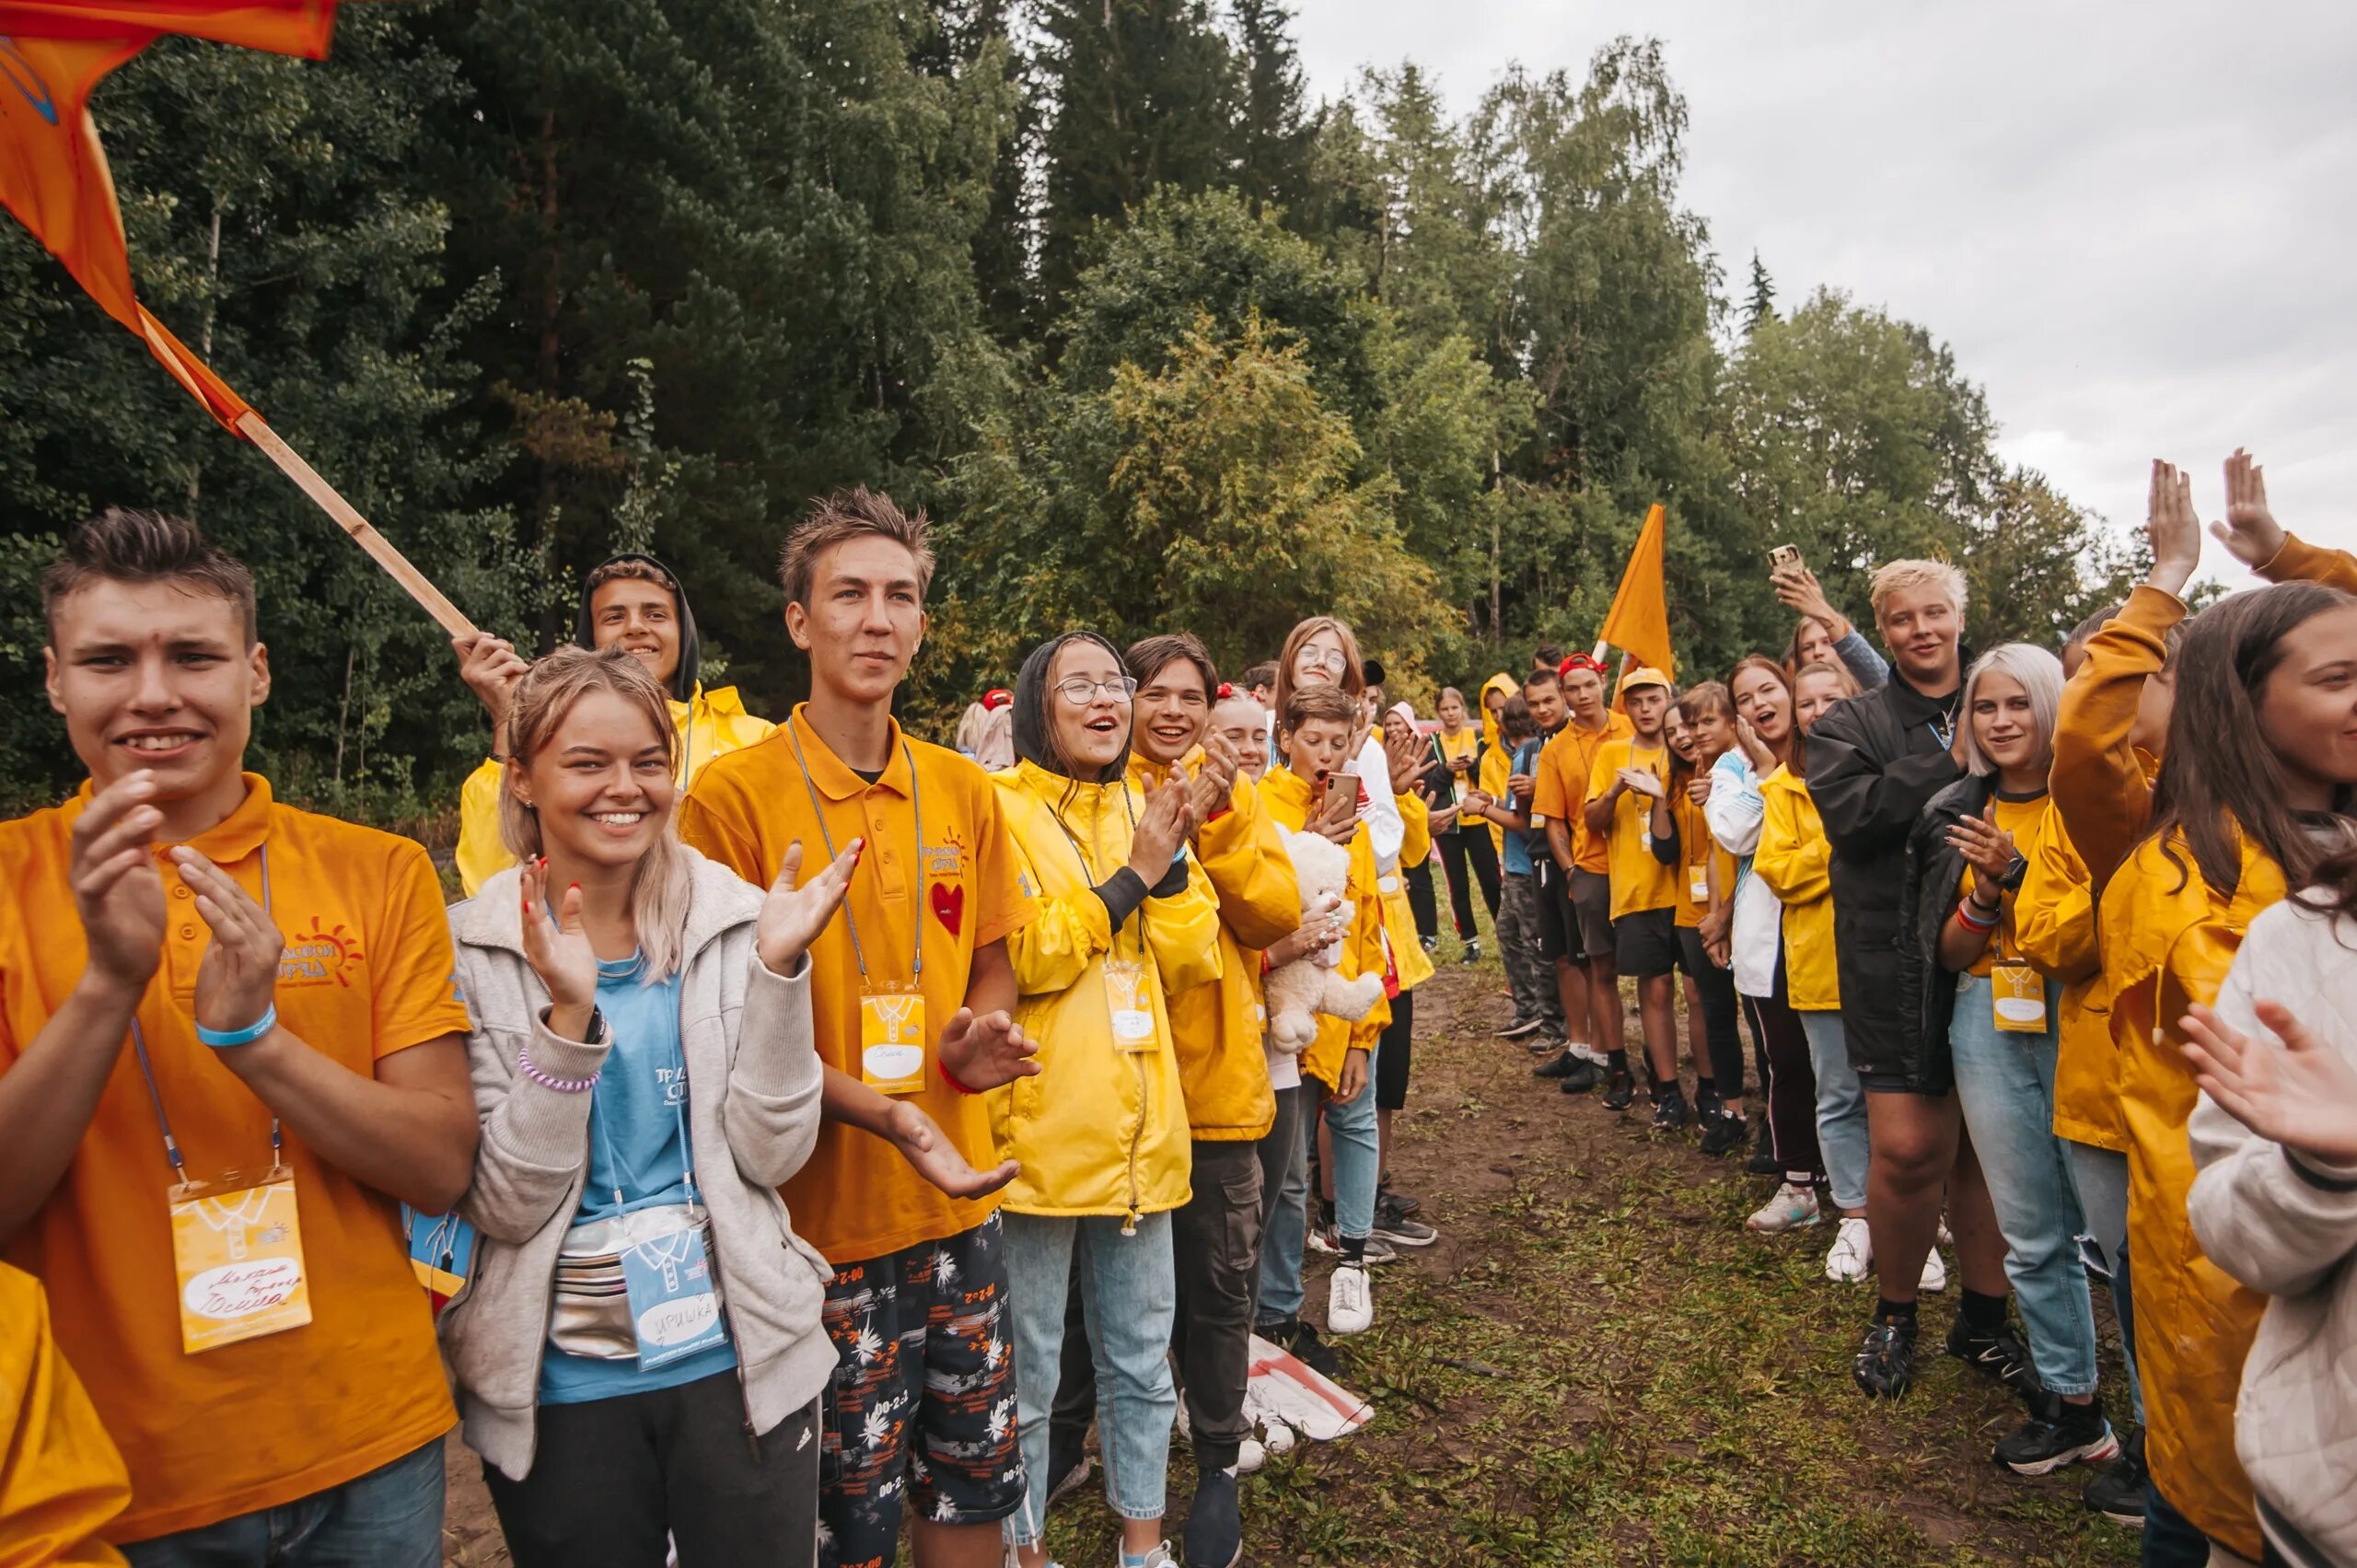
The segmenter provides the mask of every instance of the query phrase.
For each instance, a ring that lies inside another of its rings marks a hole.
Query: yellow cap
[[[1674,690],[1673,682],[1659,669],[1650,667],[1637,667],[1624,674],[1619,683],[1618,691],[1624,695],[1634,688],[1651,685]]]

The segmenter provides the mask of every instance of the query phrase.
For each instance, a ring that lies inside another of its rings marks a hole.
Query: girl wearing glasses
[[[1016,1021],[1037,1045],[1040,1073],[990,1092],[991,1120],[1000,1156],[1021,1163],[1002,1208],[1017,1376],[1017,1417],[1030,1493],[1008,1527],[1022,1568],[1047,1563],[1044,1540],[1050,1416],[1058,1390],[1069,1283],[1077,1260],[1102,1414],[1108,1500],[1121,1517],[1123,1568],[1168,1568],[1174,1562],[1161,1538],[1168,1446],[1178,1400],[1167,1360],[1175,1307],[1171,1214],[1190,1198],[1190,1137],[1165,996],[1219,976],[1217,903],[1207,877],[1185,847],[1195,823],[1183,777],[1148,792],[1128,779],[1135,683],[1109,643],[1077,632],[1044,643],[1025,660],[1013,694],[1014,770],[996,776],[1025,888],[1038,899],[1038,917],[1006,939],[1021,997]]]

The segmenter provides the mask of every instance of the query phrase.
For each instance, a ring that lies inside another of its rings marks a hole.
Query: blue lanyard
[[[184,1185],[186,1177],[183,1156],[169,1126],[160,1091],[144,1040],[144,1034],[135,1014],[129,1024],[136,1059],[147,1089],[164,1145],[168,1164],[178,1182]],[[266,843],[259,848],[262,903],[267,916],[272,911],[272,896]],[[272,1167],[278,1167],[283,1150],[282,1130],[278,1118],[273,1114],[271,1130]]]
[[[923,840],[920,783],[911,746],[903,736],[903,752],[911,775],[910,794],[914,833],[915,887],[911,896],[912,935],[911,983],[921,982],[923,920]],[[794,719],[790,714],[785,726],[830,863],[838,854],[799,740]],[[853,947],[855,961],[864,983],[868,980],[863,947],[848,899],[842,909]]]

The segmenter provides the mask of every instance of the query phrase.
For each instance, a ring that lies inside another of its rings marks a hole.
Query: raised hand
[[[2197,1005],[2179,1021],[2185,1040],[2180,1049],[2204,1092],[2252,1132],[2296,1152],[2336,1164],[2357,1163],[2357,1066],[2303,1025],[2289,1010],[2271,1001],[2259,1001],[2255,1007],[2258,1019],[2282,1043],[2250,1038],[2229,1026],[2210,1008]]]
[[[1738,715],[1736,726],[1738,743],[1756,772],[1763,776],[1776,766],[1776,759],[1772,750],[1759,736],[1748,719]]]
[[[1337,844],[1349,845],[1357,830],[1357,792],[1360,783],[1354,775],[1338,773],[1328,777],[1321,807],[1311,825],[1311,830]]]
[[[1710,797],[1713,787],[1713,773],[1707,770],[1698,770],[1690,776],[1687,784],[1687,794],[1690,803],[1699,806],[1706,804]]]
[[[452,639],[452,649],[459,658],[460,679],[481,700],[496,727],[504,726],[515,685],[530,667],[508,642],[484,632]]]
[[[1229,804],[1242,759],[1225,738],[1214,730],[1206,730],[1203,742],[1203,755],[1191,787],[1190,805],[1197,824],[1207,821]]]
[[[1662,780],[1649,769],[1631,767],[1619,769],[1617,776],[1620,784],[1627,790],[1653,799],[1665,799],[1666,796],[1666,786]]]
[[[212,940],[199,965],[194,999],[195,1021],[207,1028],[226,1032],[243,1030],[258,1022],[272,1010],[284,939],[267,912],[229,876],[196,852],[183,845],[169,852],[181,877],[194,894],[197,911],[211,929]]]
[[[1392,792],[1396,796],[1409,793],[1426,767],[1426,749],[1421,737],[1409,728],[1399,734],[1387,733],[1384,748]]]
[[[918,1174],[951,1198],[972,1199],[998,1191],[1014,1179],[1020,1170],[1019,1163],[1010,1159],[988,1171],[977,1171],[920,1106],[909,1099],[894,1099],[888,1116],[887,1135]]]
[[[2174,595],[2180,593],[2198,565],[2201,546],[2201,528],[2191,501],[2189,479],[2170,464],[2156,459],[2153,464],[2148,502],[2147,538],[2154,560],[2145,583]]]
[[[779,875],[767,894],[757,922],[756,945],[762,962],[773,974],[787,976],[843,902],[852,874],[864,849],[864,840],[854,838],[819,876],[806,885],[796,886],[804,856],[800,840],[790,844],[782,858]]]
[[[524,861],[518,869],[522,944],[527,960],[552,998],[551,1028],[561,1036],[577,1040],[586,1039],[589,1014],[594,1010],[598,964],[583,923],[583,898],[577,883],[567,889],[551,918],[546,862],[544,857]]]
[[[1771,583],[1780,601],[1804,617],[1815,620],[1828,628],[1829,633],[1837,638],[1851,628],[1848,620],[1831,606],[1815,575],[1804,564],[1771,572]]]
[[[1193,827],[1190,796],[1192,784],[1182,777],[1174,777],[1148,793],[1146,806],[1134,830],[1130,867],[1150,889],[1160,883]]]
[[[939,1059],[953,1077],[969,1089],[978,1093],[1040,1072],[1036,1045],[1004,1011],[997,1010],[979,1016],[969,1007],[960,1007],[942,1028],[938,1044]]]
[[[2245,566],[2257,570],[2269,564],[2282,550],[2287,534],[2273,517],[2267,500],[2262,469],[2240,447],[2225,460],[2226,515],[2223,522],[2212,524],[2211,530]]]
[[[71,832],[70,878],[87,949],[87,969],[97,978],[134,996],[143,992],[159,966],[167,921],[165,889],[153,852],[152,836],[163,815],[152,803],[156,788],[152,773],[142,769],[97,792],[79,815]]]
[[[1978,875],[1981,889],[1992,889],[2008,871],[2018,855],[2011,833],[1996,827],[1993,799],[1980,818],[1962,817],[1947,830],[1947,843],[1961,854]]]

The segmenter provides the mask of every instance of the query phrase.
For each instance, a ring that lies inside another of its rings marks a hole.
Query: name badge
[[[1689,867],[1689,900],[1698,906],[1707,906],[1710,899],[1707,867],[1699,864]]]
[[[1378,888],[1380,892],[1387,897],[1399,891],[1400,884],[1398,876],[1383,876],[1378,878]]]
[[[1143,961],[1137,958],[1109,957],[1102,965],[1116,1049],[1132,1052],[1153,1051],[1156,1046],[1155,1031]]]
[[[308,1325],[311,1318],[293,1172],[275,1165],[253,1182],[234,1172],[212,1181],[178,1184],[168,1190],[183,1351],[190,1354]]]
[[[2044,978],[2025,963],[2008,962],[1992,965],[1991,978],[1993,1026],[1998,1032],[2045,1034],[2049,1028]]]
[[[633,1246],[621,1254],[630,1309],[637,1341],[640,1369],[651,1371],[726,1342],[726,1333],[702,1229],[679,1229]]]
[[[925,1083],[926,1008],[923,993],[915,991],[869,991],[861,995],[861,1076],[864,1084],[889,1096],[922,1091]]]

